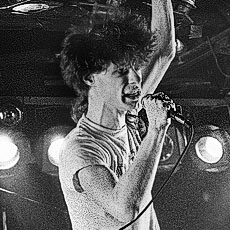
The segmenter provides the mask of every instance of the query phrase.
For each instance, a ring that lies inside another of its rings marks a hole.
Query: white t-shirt
[[[83,168],[92,165],[103,165],[108,168],[119,177],[127,171],[129,166],[134,158],[141,140],[136,129],[132,128],[132,125],[127,125],[118,130],[112,130],[98,125],[92,122],[83,115],[76,126],[67,136],[63,145],[60,155],[59,176],[63,193],[64,195],[71,221],[73,230],[117,230],[121,227],[119,222],[115,219],[100,206],[91,198],[86,194],[80,184],[76,173]],[[151,206],[136,223],[126,229],[128,230],[160,230],[153,206]]]

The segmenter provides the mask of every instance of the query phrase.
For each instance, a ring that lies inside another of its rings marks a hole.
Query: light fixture
[[[178,0],[174,5],[173,9],[175,21],[176,36],[178,40],[177,43],[177,54],[180,54],[182,50],[187,51],[185,49],[188,45],[188,39],[195,38],[196,38],[195,31],[198,32],[198,28],[197,30],[195,20],[190,14],[192,10],[196,8],[195,1],[196,0]]]
[[[195,145],[195,148],[197,156],[203,161],[207,163],[213,164],[216,163],[222,158],[223,154],[223,149],[222,145],[220,141],[214,137],[209,136],[205,136],[200,138]]]
[[[216,126],[212,125],[204,125],[196,128],[195,133],[191,147],[191,156],[194,166],[200,170],[210,172],[219,172],[225,170],[229,167],[230,161],[229,153],[230,151],[230,136],[227,131],[223,130]]]
[[[8,169],[14,167],[19,160],[19,153],[18,148],[12,141],[9,137],[4,135],[5,136],[0,136],[0,170]]]
[[[1,104],[0,105],[0,123],[4,125],[5,126],[15,126],[19,124],[23,119],[23,112],[19,105],[17,102],[7,101]]]
[[[185,133],[184,127],[177,123],[173,121],[172,122],[168,130],[164,141],[160,160],[158,168],[158,171],[161,172],[172,170],[173,166],[174,167],[183,151],[187,142],[187,139]]]
[[[183,12],[187,13],[190,9],[195,8],[196,8],[195,1],[196,0],[181,0],[181,3],[178,8],[181,12]]]
[[[26,170],[27,165],[35,162],[35,159],[31,153],[31,148],[30,143],[27,137],[22,132],[6,127],[8,128],[0,128],[0,178],[10,177],[13,176],[18,175],[25,172]]]
[[[12,8],[12,10],[16,12],[27,13],[31,13],[40,12],[46,10],[50,9],[49,8],[49,5],[41,3],[27,3],[25,4],[19,5]]]
[[[60,165],[59,164],[59,155],[62,144],[64,140],[64,135],[62,136],[58,136],[53,139],[48,149],[48,158],[51,163],[56,166]]]
[[[66,135],[70,132],[73,127],[62,125],[58,126],[55,126],[48,129],[40,134],[40,137],[38,141],[36,151],[39,156],[41,156],[41,160],[40,165],[42,172],[49,174],[53,176],[58,176],[59,153],[62,143]]]
[[[8,0],[4,1],[0,1],[0,10],[4,9],[8,9],[12,7],[16,6],[20,4],[28,2],[30,0]]]
[[[38,13],[49,10],[59,7],[61,7],[65,4],[64,3],[55,1],[42,1],[38,2],[30,0],[9,0],[4,3],[0,3],[0,10],[4,10],[7,12],[9,12],[15,14],[20,14],[27,15],[31,14]]]

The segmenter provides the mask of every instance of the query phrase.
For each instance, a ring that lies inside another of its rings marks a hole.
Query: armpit
[[[84,192],[84,190],[81,185],[80,182],[78,175],[80,170],[82,169],[79,170],[74,174],[73,179],[73,184],[76,191],[80,193]]]

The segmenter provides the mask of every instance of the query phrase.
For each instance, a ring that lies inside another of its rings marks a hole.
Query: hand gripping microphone
[[[182,107],[180,105],[176,105],[175,108],[176,109],[170,108],[168,111],[168,117],[174,120],[187,127],[188,128],[192,127],[191,126],[191,122],[185,118],[183,117],[182,112]]]
[[[170,118],[187,127],[188,128],[190,128],[192,124],[191,123],[191,122],[183,117],[182,112],[182,107],[179,105],[175,105],[175,103],[172,103],[172,99],[171,101],[170,98],[162,92],[158,92],[160,93],[152,94],[147,95],[147,97],[155,98],[161,100],[167,104],[168,116],[168,118]],[[143,106],[143,102],[141,102],[142,104]]]

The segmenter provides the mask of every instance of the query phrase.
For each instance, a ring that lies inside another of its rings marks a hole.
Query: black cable
[[[146,206],[137,216],[136,218],[135,218],[127,224],[118,230],[123,230],[130,226],[131,225],[138,220],[149,207],[155,200],[166,186],[172,177],[176,170],[178,166],[181,162],[187,151],[192,141],[194,133],[194,128],[192,124],[190,124],[190,137],[188,143],[185,147],[181,155],[176,163],[173,168],[169,176],[168,177],[159,189],[155,195],[152,199]]]
[[[176,163],[167,179],[165,181],[159,189],[155,195],[152,199],[146,206],[137,216],[137,217],[121,228],[118,230],[123,230],[138,220],[149,207],[159,195],[166,186],[172,177],[176,170],[178,166],[181,162],[189,147],[191,143],[194,133],[194,129],[192,124],[190,124],[190,137],[188,143],[185,147],[181,155]],[[25,197],[12,191],[2,188],[0,188],[0,191],[6,193],[13,195],[22,199],[48,207],[52,209],[56,209],[56,210],[65,214],[67,214],[67,211],[65,211],[55,206],[49,204],[34,200],[30,198]]]

